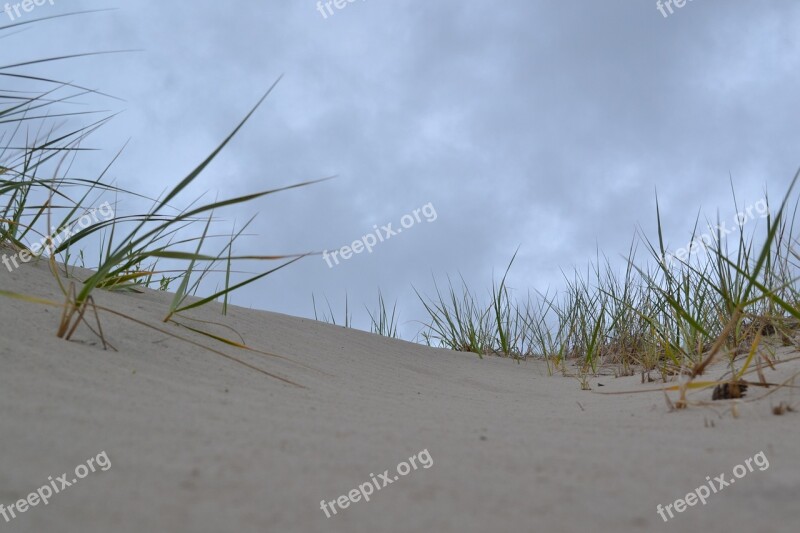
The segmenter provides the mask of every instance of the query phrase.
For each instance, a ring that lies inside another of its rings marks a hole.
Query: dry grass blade
[[[127,320],[142,326],[208,351],[237,363],[257,372],[285,383],[296,387],[305,389],[306,387],[291,380],[258,367],[241,359],[185,337],[176,334],[165,329],[148,323],[130,316],[126,314],[103,306],[95,305],[95,310],[100,310]],[[0,290],[0,296],[11,298],[32,303],[54,307],[64,307],[64,304],[44,298],[40,298],[4,290]],[[69,306],[65,309],[73,309],[72,314],[77,313],[79,310],[74,310],[74,306]],[[62,315],[62,326],[65,322],[68,326],[72,321],[65,321]]]
[[[180,323],[170,319],[171,323],[187,329],[193,332],[207,337],[227,345],[258,354],[263,356],[281,359],[306,369],[311,370],[330,376],[333,375],[305,364],[286,357],[254,348],[247,345],[242,342],[238,342],[227,338]]]

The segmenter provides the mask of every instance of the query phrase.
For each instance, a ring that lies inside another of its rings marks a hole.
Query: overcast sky
[[[657,190],[671,250],[686,245],[697,213],[732,219],[731,177],[741,205],[755,204],[767,190],[780,197],[800,162],[797,97],[800,93],[800,4],[793,0],[759,1],[694,0],[664,17],[652,0],[505,0],[499,3],[471,0],[390,1],[361,0],[319,11],[316,0],[211,2],[54,0],[17,19],[28,20],[76,10],[112,7],[116,10],[21,27],[24,31],[0,40],[2,64],[62,54],[127,49],[140,51],[27,67],[23,70],[95,88],[125,100],[91,99],[94,108],[122,112],[88,143],[104,150],[86,155],[75,168],[95,176],[127,140],[131,141],[109,175],[121,186],[155,196],[182,178],[221,141],[280,74],[285,76],[260,110],[186,196],[186,202],[203,193],[221,198],[333,175],[335,180],[265,198],[224,215],[231,225],[259,212],[250,237],[237,245],[238,254],[333,250],[391,222],[396,230],[403,216],[432,203],[437,219],[419,223],[330,269],[321,257],[310,257],[235,295],[235,304],[311,317],[311,295],[328,298],[341,318],[347,292],[358,325],[366,328],[364,304],[374,307],[379,287],[389,301],[399,300],[404,337],[413,338],[424,318],[412,287],[430,295],[433,280],[462,274],[477,292],[487,290],[520,246],[510,281],[520,293],[559,286],[562,270],[585,266],[599,249],[615,261],[626,252],[637,226],[655,238],[655,195]],[[142,211],[134,202],[118,206],[124,212]]]

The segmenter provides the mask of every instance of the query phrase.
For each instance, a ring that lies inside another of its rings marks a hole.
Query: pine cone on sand
[[[741,398],[745,395],[748,385],[745,381],[741,380],[737,382],[730,382],[717,385],[714,389],[712,395],[712,400],[719,400],[736,399]]]

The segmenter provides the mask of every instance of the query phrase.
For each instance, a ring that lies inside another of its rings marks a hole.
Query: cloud
[[[193,192],[227,195],[337,174],[338,180],[265,200],[234,215],[241,221],[251,212],[260,211],[247,252],[322,250],[341,246],[427,202],[435,203],[439,220],[331,271],[318,259],[282,272],[235,299],[238,304],[309,316],[312,291],[343,307],[345,291],[352,303],[373,305],[379,286],[390,300],[399,296],[404,320],[422,319],[411,285],[430,290],[432,276],[461,273],[478,286],[489,286],[491,273],[504,267],[518,244],[522,246],[511,280],[520,288],[544,289],[565,271],[592,258],[598,245],[610,258],[626,252],[637,223],[652,230],[657,189],[670,242],[685,243],[698,209],[730,208],[729,173],[744,200],[757,200],[766,185],[779,194],[798,165],[796,99],[800,83],[797,35],[800,7],[785,2],[731,3],[696,1],[664,20],[651,2],[535,2],[511,0],[501,5],[450,0],[409,3],[364,1],[323,20],[311,0],[285,3],[243,0],[233,8],[202,0],[186,4],[143,0],[115,12],[59,21],[24,33],[25,51],[12,36],[2,44],[27,57],[103,49],[143,48],[144,52],[46,67],[50,75],[81,82],[127,99],[126,112],[104,131],[98,144],[111,151],[132,136],[133,142],[114,170],[121,184],[156,192],[181,177],[223,138],[269,84],[282,73],[285,80]],[[107,3],[83,1],[76,8],[107,7]]]

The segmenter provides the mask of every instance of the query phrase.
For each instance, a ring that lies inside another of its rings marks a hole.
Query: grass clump
[[[390,313],[381,292],[379,290],[377,309],[374,313],[367,310],[371,323],[370,332],[383,336],[391,338],[399,338],[398,327],[397,302],[394,303]]]
[[[162,320],[186,328],[221,343],[274,357],[279,357],[245,346],[242,340],[230,340],[178,322],[182,313],[221,299],[224,313],[231,294],[289,265],[309,254],[254,255],[242,256],[233,254],[234,243],[242,236],[252,219],[238,231],[230,231],[223,247],[209,252],[211,241],[224,236],[212,232],[216,211],[249,203],[260,198],[323,181],[314,180],[206,203],[195,200],[182,210],[173,207],[251,118],[281,79],[277,79],[232,131],[203,161],[159,198],[151,199],[152,207],[144,213],[122,216],[112,211],[108,219],[84,225],[82,220],[105,195],[114,194],[116,207],[126,199],[149,199],[106,182],[105,177],[119,152],[97,178],[76,177],[72,169],[77,157],[87,152],[86,140],[114,116],[110,115],[85,125],[66,130],[66,120],[83,118],[91,112],[60,111],[64,107],[79,102],[82,97],[106,95],[69,83],[21,74],[16,70],[32,64],[73,59],[97,54],[92,53],[43,59],[0,66],[0,78],[16,86],[0,89],[0,244],[10,247],[22,257],[46,260],[64,297],[62,318],[55,334],[69,340],[82,323],[100,338],[105,348],[113,348],[100,327],[102,313],[126,316],[93,302],[98,290],[137,291],[156,282],[163,291],[177,281],[177,290]],[[239,281],[232,280],[233,264],[243,261],[279,262],[277,266]],[[224,272],[224,285],[208,295],[193,298],[209,274]],[[85,249],[93,245],[98,246],[97,261],[81,279],[74,277],[76,261],[86,267]],[[53,302],[5,291],[2,295],[47,305]],[[161,327],[125,318],[183,340],[189,340]],[[252,368],[258,368],[240,359],[208,347],[212,351]],[[158,270],[159,261],[171,262],[176,268]],[[42,19],[0,27],[1,32]],[[266,374],[296,385],[293,381],[259,369]],[[203,224],[200,232],[192,232],[196,224]]]
[[[765,228],[754,223],[750,232],[741,231],[730,241],[722,223],[708,224],[716,232],[700,235],[698,217],[689,242],[703,244],[675,257],[665,246],[660,208],[656,202],[657,240],[653,242],[639,232],[632,242],[621,273],[599,252],[583,273],[576,269],[571,276],[564,276],[565,287],[560,293],[527,295],[526,300],[512,300],[506,282],[511,263],[499,283],[493,283],[488,305],[482,302],[463,280],[459,292],[448,279],[448,291],[443,293],[436,285],[436,297],[422,300],[429,317],[421,335],[428,344],[477,353],[481,357],[488,354],[544,358],[549,372],[559,371],[578,378],[583,388],[588,388],[588,377],[610,372],[618,376],[641,371],[643,378],[655,370],[664,382],[688,375],[687,383],[693,383],[723,353],[735,381],[756,361],[769,359],[758,347],[765,335],[777,335],[784,344],[796,345],[795,334],[800,328],[800,287],[798,283],[798,251],[793,231],[799,201],[792,194],[800,173],[797,173],[777,209],[772,211],[767,197],[763,201]],[[637,259],[637,248],[643,244],[649,254],[645,262]],[[688,385],[680,389],[679,407],[685,405]],[[748,355],[744,363],[736,369],[737,357]],[[717,382],[703,382],[702,387],[712,386]],[[568,361],[574,362],[574,370],[568,369]],[[734,193],[734,207],[740,212]]]

